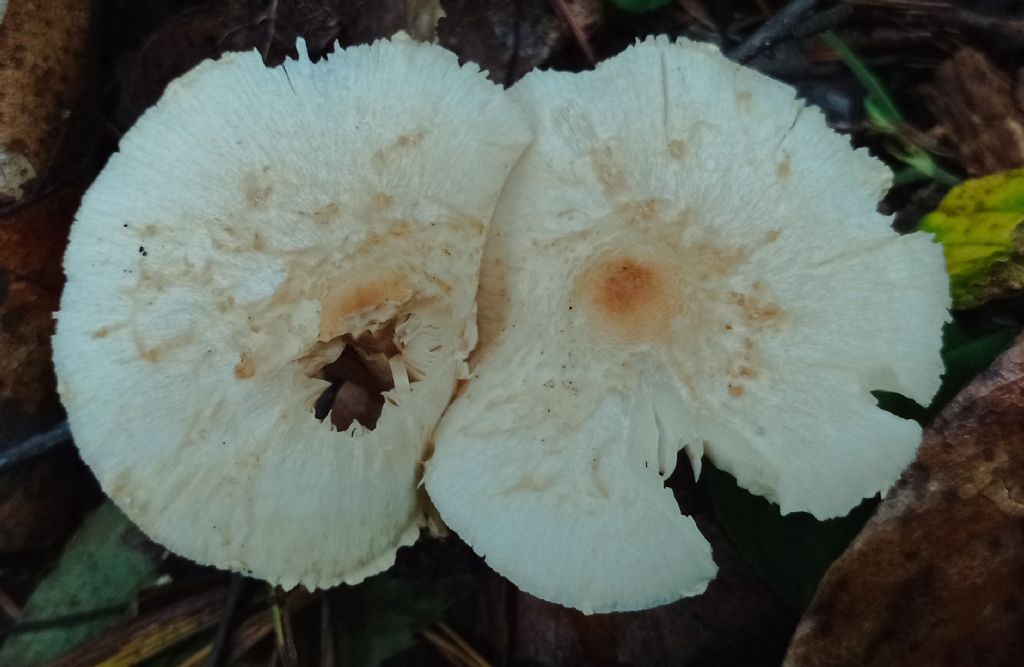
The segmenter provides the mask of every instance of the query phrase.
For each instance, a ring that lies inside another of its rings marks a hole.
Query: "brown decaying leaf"
[[[461,59],[477,63],[497,84],[510,85],[532,69],[544,63],[555,53],[568,45],[578,42],[584,44],[603,19],[606,4],[599,0],[578,0],[562,3],[568,16],[561,16],[549,0],[441,0],[445,15],[438,24],[438,42],[459,55]]]
[[[57,153],[67,126],[68,116],[88,81],[86,73],[90,69],[91,37],[98,3],[94,0],[10,0],[0,28],[0,166],[0,207],[21,200],[33,186],[45,177]]]
[[[951,58],[937,68],[932,84],[926,90],[930,106],[938,121],[937,131],[946,150],[957,157],[967,173],[975,177],[1024,166],[1024,109],[1014,94],[1012,78],[992,63],[983,53],[965,46],[955,52]]]
[[[405,29],[417,37],[430,37],[438,12],[435,0],[221,0],[196,7],[167,18],[143,43],[137,50],[124,56],[117,65],[117,77],[121,92],[115,115],[115,125],[123,130],[127,129],[143,111],[155,103],[168,83],[204,60],[217,57],[224,52],[258,50],[269,65],[277,65],[296,52],[296,39],[304,39],[311,55],[316,59],[330,52],[338,41],[344,46],[368,43]]]
[[[57,308],[63,279],[61,261],[69,227],[81,196],[81,187],[73,187],[19,209],[0,219],[0,392],[0,449],[11,446],[59,421],[62,413],[56,393],[49,340],[54,326],[52,314]],[[74,494],[75,462],[66,456],[31,462],[0,474],[0,485],[5,491],[0,497],[0,552],[18,551],[49,546],[66,534],[78,516]]]
[[[1024,381],[1024,337],[950,403],[926,433],[918,457],[847,552],[830,568],[795,635],[785,663],[788,667],[983,665],[1019,665],[1024,651]]]

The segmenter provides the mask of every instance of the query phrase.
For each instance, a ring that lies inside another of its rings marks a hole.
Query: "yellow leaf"
[[[944,247],[955,308],[968,308],[980,305],[990,300],[1007,296],[1024,289],[1024,168],[966,181],[952,189],[942,201],[937,210],[925,216],[920,229],[931,232]]]

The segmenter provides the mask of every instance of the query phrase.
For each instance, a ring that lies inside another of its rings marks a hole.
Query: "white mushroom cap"
[[[877,409],[871,390],[892,390],[926,403],[939,385],[941,328],[949,303],[941,249],[925,235],[898,236],[875,206],[890,182],[890,171],[827,127],[821,113],[795,98],[793,89],[726,60],[713,47],[661,38],[640,43],[588,73],[532,72],[512,90],[531,112],[536,139],[515,169],[498,204],[484,258],[479,309],[481,338],[470,383],[440,423],[424,481],[442,517],[496,569],[530,594],[589,612],[639,609],[701,591],[715,573],[709,546],[663,484],[684,447],[697,474],[703,453],[749,489],[779,503],[784,512],[807,511],[821,518],[843,514],[862,499],[888,487],[911,459],[920,438],[919,426]]]
[[[305,58],[268,70],[256,53],[232,54],[201,65],[174,83],[124,138],[121,147],[87,194],[72,231],[65,262],[68,279],[53,346],[60,387],[76,442],[107,493],[154,539],[196,561],[250,573],[283,586],[323,587],[360,580],[391,565],[398,547],[414,542],[424,518],[417,494],[418,466],[435,423],[448,403],[476,336],[474,297],[486,226],[506,176],[530,138],[524,117],[500,89],[444,49],[403,39],[344,50],[315,65]],[[363,357],[364,371],[391,381],[375,430],[354,421],[342,432],[311,414],[328,382],[314,376],[349,344]]]

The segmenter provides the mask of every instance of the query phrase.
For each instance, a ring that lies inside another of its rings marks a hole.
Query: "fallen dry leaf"
[[[960,48],[948,61],[938,67],[931,85],[926,89],[931,108],[938,121],[937,131],[944,148],[957,158],[969,175],[980,176],[1024,166],[1024,110],[1015,96],[1011,76],[992,63],[983,53],[968,47]]]
[[[568,17],[561,16],[550,0],[523,0],[517,3],[504,0],[441,0],[445,15],[440,21],[437,32],[439,43],[457,54],[461,59],[475,62],[488,73],[491,79],[500,84],[510,85],[534,68],[543,64],[557,52],[573,43],[573,22],[584,39],[591,34],[602,21],[606,6],[599,0],[579,0],[562,2]]]
[[[0,351],[0,451],[58,423],[63,414],[56,393],[49,340],[54,326],[52,314],[57,308],[63,280],[61,261],[68,230],[81,195],[81,188],[71,188],[20,209],[0,219]],[[51,458],[27,463],[0,474],[0,485],[5,491],[0,497],[0,552],[25,550],[47,546],[66,534],[77,518],[75,488],[71,478],[76,467],[73,462]]]
[[[927,431],[917,459],[848,550],[829,570],[795,635],[784,664],[790,667],[981,665],[1018,665],[1024,650],[1024,398],[1024,337],[954,399]]]
[[[420,38],[431,36],[438,14],[437,0],[223,0],[202,5],[165,18],[139,48],[123,57],[118,64],[117,77],[121,92],[114,118],[116,126],[123,130],[128,128],[142,112],[157,101],[168,83],[205,59],[214,58],[225,52],[258,50],[268,64],[277,65],[296,52],[296,39],[303,38],[311,55],[318,58],[331,51],[337,41],[343,46],[368,43],[404,30]]]
[[[90,67],[91,41],[97,4],[96,0],[10,0],[0,28],[0,118],[0,205],[8,205],[21,200],[31,188],[45,177],[57,155],[63,137],[68,128],[68,118],[88,80],[86,73]]]

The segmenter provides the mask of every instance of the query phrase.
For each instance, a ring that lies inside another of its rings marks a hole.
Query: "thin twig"
[[[47,431],[30,437],[0,453],[0,471],[10,468],[33,459],[71,441],[71,435],[68,423],[64,421]]]
[[[242,606],[241,601],[246,582],[241,575],[234,573],[231,577],[226,597],[224,613],[218,628],[208,663],[209,667],[221,667],[227,664],[228,656],[230,652],[230,640],[239,620]]]
[[[11,627],[0,629],[0,637],[36,632],[65,627],[95,620],[104,617],[123,614],[129,610],[128,605],[116,605],[114,606],[102,607],[77,613],[43,619],[21,622]]]
[[[549,0],[550,6],[558,13],[569,28],[573,36],[574,40],[590,66],[593,67],[596,63],[596,59],[593,51],[585,34],[582,29],[573,17],[564,0]]]
[[[763,24],[746,39],[728,53],[729,57],[738,62],[746,62],[776,42],[788,36],[799,24],[800,19],[816,5],[821,0],[792,0]]]
[[[830,30],[845,22],[853,12],[853,7],[847,4],[842,4],[825,10],[807,18],[794,27],[789,36],[793,39],[804,39],[817,36],[825,31]]]
[[[264,607],[249,615],[231,634],[230,645],[225,664],[233,665],[237,663],[251,650],[262,641],[273,634],[274,630],[273,618]],[[214,650],[213,643],[211,642],[203,646],[176,667],[202,667],[208,664]],[[299,611],[315,601],[316,597],[297,589],[288,594],[287,606],[293,612]],[[244,601],[240,606],[247,607]]]

